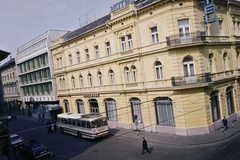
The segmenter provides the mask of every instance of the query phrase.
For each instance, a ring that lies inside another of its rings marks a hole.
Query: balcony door
[[[193,84],[197,83],[197,80],[195,72],[194,63],[193,59],[189,57],[185,57],[187,58],[184,58],[183,63],[184,74],[185,80],[185,84]]]
[[[190,36],[190,32],[189,21],[188,19],[184,19],[182,20],[178,20],[179,35],[180,37],[179,36],[180,40],[180,44],[191,43],[192,41],[191,37]]]

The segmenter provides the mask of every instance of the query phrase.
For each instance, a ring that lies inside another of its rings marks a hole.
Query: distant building
[[[171,1],[167,0],[140,0],[138,1],[122,1],[113,5],[111,13],[89,24],[67,34],[52,43],[51,49],[54,63],[54,73],[56,78],[58,90],[57,94],[60,102],[65,112],[82,113],[99,113],[107,116],[110,127],[118,127],[130,129],[136,129],[135,122],[141,130],[180,135],[190,135],[207,134],[223,126],[221,120],[225,115],[230,122],[239,118],[240,86],[240,19],[239,8],[240,2],[234,1],[214,0],[216,12],[208,18],[204,11],[205,4],[200,0]],[[213,23],[205,23],[207,19]]]
[[[1,111],[4,105],[3,89],[2,82],[2,78],[0,75],[0,107],[1,105],[0,109]],[[11,54],[10,53],[2,50],[0,50],[0,62],[6,58],[9,57],[7,56]],[[1,71],[1,65],[0,67],[0,73]]]
[[[7,109],[8,113],[15,113],[20,112],[20,104],[21,104],[19,88],[18,79],[16,71],[15,59],[13,58],[1,66],[1,72],[2,84],[3,88],[5,105],[5,109]]]
[[[45,111],[45,105],[49,106],[53,105],[54,109],[59,104],[58,97],[57,99],[56,85],[55,78],[53,72],[53,67],[52,56],[49,48],[51,41],[67,33],[67,31],[55,30],[50,30],[35,38],[17,49],[16,58],[16,63],[17,67],[18,77],[20,88],[20,95],[22,102],[22,109],[26,110],[28,116],[38,117],[38,114],[45,115],[45,118],[52,118],[50,113]]]

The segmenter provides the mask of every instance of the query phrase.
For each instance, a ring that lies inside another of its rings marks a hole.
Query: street
[[[211,144],[191,146],[182,146],[164,145],[160,143],[148,142],[148,146],[152,152],[150,154],[146,153],[143,155],[141,154],[142,148],[142,141],[139,139],[128,138],[128,137],[110,135],[106,137],[94,140],[84,139],[80,139],[77,137],[71,135],[58,132],[59,131],[49,134],[47,132],[46,122],[38,122],[37,119],[24,117],[17,117],[9,122],[9,129],[11,133],[16,133],[23,137],[26,140],[36,139],[36,141],[41,143],[48,147],[50,151],[54,152],[53,156],[48,156],[43,159],[61,160],[70,159],[74,160],[81,159],[89,159],[87,160],[98,159],[110,160],[112,159],[117,160],[128,159],[126,160],[150,159],[156,160],[160,159],[165,160],[186,160],[201,159],[204,155],[213,151],[217,148],[221,148],[231,140]],[[18,160],[25,160],[26,158],[22,157],[17,151],[16,155]]]

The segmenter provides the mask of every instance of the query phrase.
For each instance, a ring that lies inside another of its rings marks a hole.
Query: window
[[[221,20],[217,21],[219,22],[219,36],[223,36],[222,23],[224,22]]]
[[[130,72],[128,67],[126,67],[125,70],[126,78],[126,82],[129,83],[131,82],[130,76]]]
[[[89,83],[89,87],[92,87],[93,85],[92,75],[89,73],[88,75]]]
[[[143,123],[142,112],[141,106],[141,102],[140,99],[136,98],[131,98],[130,101],[132,113],[133,122],[135,122],[135,119],[133,118],[137,117],[137,120],[141,123]]]
[[[76,52],[77,62],[78,63],[80,63],[80,52]]]
[[[71,78],[72,84],[72,88],[75,89],[76,87],[75,82],[75,78],[73,77]]]
[[[128,47],[129,51],[131,49],[133,49],[132,36],[133,35],[127,35],[128,41]]]
[[[89,61],[90,59],[89,50],[87,49],[85,49],[86,59],[86,61]]]
[[[152,27],[154,28],[150,28],[151,32],[152,44],[158,43],[159,39],[158,38],[158,32],[157,27]]]
[[[109,70],[110,82],[110,84],[115,84],[114,78],[114,74],[113,70]]]
[[[224,70],[227,71],[228,70],[227,57],[227,53],[225,52],[223,56],[223,60]]]
[[[233,34],[236,35],[237,35],[236,28],[236,22],[233,22]]]
[[[137,82],[137,70],[135,66],[132,66],[132,70],[133,82]]]
[[[209,63],[210,73],[213,73],[214,72],[213,67],[213,56],[212,52],[209,56]]]
[[[102,74],[101,72],[98,72],[99,87],[100,86],[102,86],[103,85]]]
[[[238,22],[238,36],[240,36],[240,22]]]
[[[108,56],[109,54],[110,56],[111,52],[110,42],[107,42],[106,45],[106,50]]]
[[[99,58],[100,57],[99,53],[99,49],[98,46],[94,46],[95,52],[95,53],[96,58]]]
[[[70,112],[70,109],[68,100],[64,100],[65,108],[66,113]]]
[[[83,88],[84,86],[83,78],[81,74],[79,77],[80,83],[80,87]]]
[[[211,107],[212,113],[212,118],[213,122],[218,121],[216,120],[220,119],[220,107],[219,103],[218,92],[214,91],[210,94]]]
[[[175,126],[175,120],[174,116],[172,100],[170,98],[166,97],[159,97],[154,99],[155,108],[156,112],[157,122],[158,125],[171,126]]]
[[[77,100],[76,103],[77,103],[77,107],[78,113],[83,114],[85,114],[84,105],[83,101],[81,100]]]
[[[157,61],[155,65],[156,75],[156,79],[158,80],[163,79],[162,69],[162,65],[161,62]]]
[[[125,51],[126,49],[126,44],[125,37],[121,37],[120,40],[121,38],[121,43],[122,51]]]
[[[89,100],[90,108],[90,113],[99,113],[99,109],[97,100],[95,99],[91,99]]]
[[[72,56],[73,55],[69,54],[69,65],[72,65]]]
[[[188,57],[186,59],[185,57],[183,61],[184,73],[185,78],[186,77],[195,76],[194,63],[192,58]]]
[[[234,113],[234,102],[233,91],[233,87],[228,87],[226,91],[227,99],[228,114],[230,115],[230,114]]]
[[[106,99],[105,102],[106,111],[108,119],[108,120],[117,121],[118,119],[117,115],[116,102],[114,99],[108,98],[110,99]]]
[[[181,38],[184,37],[190,37],[189,21],[188,19],[183,19],[185,20],[178,20],[178,24],[179,32]]]

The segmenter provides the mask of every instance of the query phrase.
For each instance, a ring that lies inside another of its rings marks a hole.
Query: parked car
[[[25,142],[20,148],[20,152],[22,155],[31,159],[35,159],[48,155],[50,153],[48,149],[48,148],[43,145],[39,143],[35,144],[30,142]]]
[[[22,146],[20,145],[24,144],[24,141],[22,137],[16,134],[11,134],[10,137],[11,144],[15,147]]]

